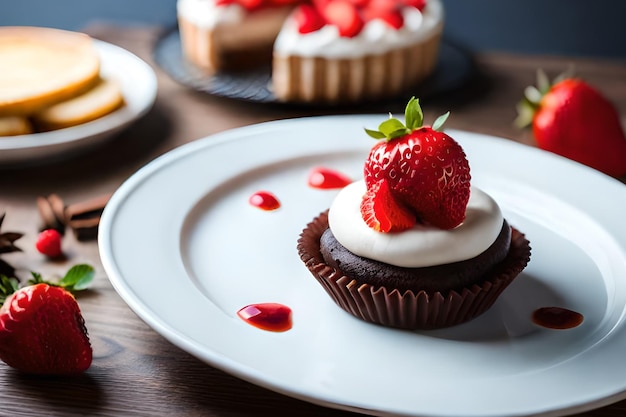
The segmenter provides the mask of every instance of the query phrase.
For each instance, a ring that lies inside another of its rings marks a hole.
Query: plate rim
[[[107,232],[111,228],[117,205],[122,204],[128,194],[141,182],[168,165],[204,148],[209,148],[238,139],[242,135],[248,135],[274,129],[283,129],[300,123],[304,120],[334,120],[348,117],[380,120],[381,114],[355,116],[351,115],[313,116],[266,122],[220,132],[181,146],[159,157],[139,170],[124,183],[113,196],[103,215],[99,236],[99,242],[103,265],[114,288],[129,306],[151,327],[175,345],[210,364],[245,380],[286,395],[319,405],[351,411],[377,415],[387,415],[389,410],[359,407],[355,405],[326,398],[312,397],[305,392],[286,388],[278,382],[269,380],[263,376],[243,369],[237,362],[227,357],[218,358],[213,354],[208,355],[196,344],[180,335],[177,329],[173,329],[156,319],[140,299],[133,299],[136,295],[132,294],[117,268],[111,257]],[[581,404],[576,404],[556,410],[545,410],[541,413],[532,415],[552,416],[563,415],[567,413],[585,411],[612,403],[620,399],[626,398],[626,386],[622,386],[618,392]],[[560,164],[566,164],[576,170],[582,169],[585,174],[601,180],[611,179],[598,172],[567,159],[509,140],[507,146],[528,148],[542,157],[552,158]],[[450,132],[458,132],[488,139],[507,140],[499,137],[473,132],[467,132],[451,129]],[[217,363],[210,362],[217,359],[221,362]],[[415,416],[421,414],[405,414]]]

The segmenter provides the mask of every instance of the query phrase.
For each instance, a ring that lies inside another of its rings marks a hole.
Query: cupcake
[[[448,327],[472,320],[489,309],[507,286],[520,274],[530,260],[530,244],[523,234],[508,223],[495,200],[479,188],[471,185],[470,167],[463,149],[455,140],[440,130],[448,114],[438,118],[432,126],[423,126],[423,117],[419,102],[413,98],[408,103],[405,113],[406,123],[391,118],[381,123],[377,131],[365,129],[367,133],[380,141],[372,147],[364,167],[364,178],[346,187],[340,191],[329,209],[312,220],[301,233],[297,246],[301,260],[338,306],[360,319],[385,326],[406,329],[432,329]]]

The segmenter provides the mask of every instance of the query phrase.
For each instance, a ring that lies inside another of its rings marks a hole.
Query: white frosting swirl
[[[425,267],[455,262],[473,258],[487,249],[497,238],[502,228],[503,216],[498,204],[487,194],[478,188],[472,187],[466,213],[466,218],[463,223],[451,230],[445,230],[419,225],[409,230],[397,233],[384,233],[376,232],[363,221],[359,205],[366,190],[364,181],[357,181],[341,190],[330,207],[329,214],[329,226],[337,241],[353,253],[360,256],[402,267]]]
[[[375,19],[367,22],[361,32],[354,37],[340,37],[336,25],[326,25],[319,30],[305,34],[300,34],[294,18],[289,19],[281,31],[274,45],[274,51],[281,55],[316,56],[331,58],[382,54],[391,50],[411,45],[440,31],[443,24],[443,7],[440,0],[429,0],[422,12],[413,7],[403,7],[404,25],[399,29],[394,29],[380,19]]]

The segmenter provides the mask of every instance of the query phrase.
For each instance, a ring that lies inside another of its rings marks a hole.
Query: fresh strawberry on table
[[[26,286],[19,288],[17,279],[0,276],[0,350],[0,359],[8,365],[22,372],[43,375],[68,375],[81,373],[90,367],[92,360],[92,350],[84,320],[77,302],[72,293],[86,288],[93,278],[94,270],[90,265],[81,264],[72,267],[58,283],[45,282],[39,274],[33,273],[33,277]]]
[[[626,137],[617,110],[609,100],[585,81],[565,74],[550,82],[545,73],[539,70],[537,86],[528,87],[525,91],[525,96],[518,106],[518,117],[515,123],[520,127],[531,125],[536,144],[540,148],[560,155],[594,168],[610,176],[619,177],[626,175]]]
[[[366,129],[367,133],[374,138],[382,140],[371,149],[364,168],[364,177],[367,191],[361,204],[361,213],[366,223],[375,230],[382,232],[398,232],[413,227],[417,222],[445,229],[454,228],[465,219],[466,208],[470,194],[470,168],[464,151],[455,140],[440,130],[449,113],[442,115],[430,126],[424,126],[422,110],[417,99],[412,98],[407,105],[405,111],[405,124],[392,117],[380,124],[378,131]]]

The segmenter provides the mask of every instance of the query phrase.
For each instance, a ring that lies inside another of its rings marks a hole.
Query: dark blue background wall
[[[626,0],[444,0],[447,12],[446,36],[460,42],[477,51],[492,50],[531,53],[612,57],[621,59],[626,58]],[[0,0],[0,25],[28,25],[56,27],[73,30],[79,30],[94,21],[114,21],[129,23],[171,25],[175,23],[175,0]]]

